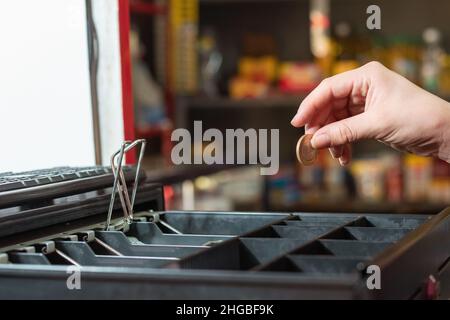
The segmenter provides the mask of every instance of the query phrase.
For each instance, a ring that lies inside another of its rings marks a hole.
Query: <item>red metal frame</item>
[[[134,140],[136,136],[149,138],[155,136],[161,136],[163,144],[162,152],[165,157],[170,154],[171,146],[170,133],[173,128],[152,128],[144,132],[137,132],[134,123],[134,113],[132,89],[131,59],[130,54],[129,40],[130,24],[130,12],[149,15],[160,14],[166,14],[168,9],[166,6],[157,5],[139,0],[118,0],[120,45],[121,63],[122,91],[123,118],[124,120],[124,136],[125,140]],[[166,90],[165,94],[165,98],[167,105],[167,112],[170,119],[174,118],[173,98],[170,90]],[[136,152],[129,152],[126,156],[126,164],[134,164],[136,161]]]
[[[120,44],[121,66],[122,92],[123,119],[124,121],[124,136],[125,140],[135,140],[134,112],[132,89],[131,59],[130,54],[129,36],[130,28],[130,11],[129,0],[118,0],[118,10],[119,28]],[[129,152],[126,156],[126,164],[134,164],[136,161],[136,156],[135,152]]]

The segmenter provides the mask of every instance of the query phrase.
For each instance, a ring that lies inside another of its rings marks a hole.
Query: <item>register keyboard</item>
[[[112,229],[105,230],[105,223],[111,192],[112,179],[106,180],[101,177],[112,173],[107,171],[87,177],[77,177],[70,181],[92,179],[88,186],[80,183],[69,191],[52,183],[55,187],[38,196],[24,192],[22,204],[19,193],[28,188],[16,190],[15,200],[8,203],[7,197],[13,190],[0,193],[3,204],[0,210],[0,298],[9,299],[284,299],[448,299],[450,295],[450,208],[435,215],[306,213],[281,213],[165,211],[162,185],[149,182],[143,176],[136,195],[133,220],[122,224],[123,216],[119,200],[114,205]],[[68,275],[75,270],[80,272],[80,288],[68,286]],[[374,265],[380,272],[380,289],[369,285]],[[130,177],[134,174],[133,168],[128,168]]]
[[[111,169],[106,167],[98,166],[92,167],[60,167],[15,173],[13,172],[6,172],[0,173],[0,192],[1,192],[38,186],[65,181],[74,180],[81,178],[90,177],[108,174],[111,174]]]

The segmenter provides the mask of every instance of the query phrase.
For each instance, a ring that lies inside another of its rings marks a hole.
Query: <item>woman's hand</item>
[[[291,123],[296,127],[306,126],[306,133],[314,134],[311,142],[315,149],[329,148],[334,158],[338,158],[342,165],[347,164],[351,158],[350,143],[363,139],[376,139],[396,149],[426,156],[436,156],[450,163],[450,104],[436,96],[420,88],[401,76],[391,71],[377,62],[371,62],[357,69],[340,74],[326,79],[312,92],[304,99]]]

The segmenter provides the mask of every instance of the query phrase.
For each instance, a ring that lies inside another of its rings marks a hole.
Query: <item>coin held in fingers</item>
[[[298,161],[304,165],[312,165],[315,161],[317,157],[317,150],[312,147],[311,140],[313,136],[312,134],[305,134],[298,140],[296,148],[296,153]]]

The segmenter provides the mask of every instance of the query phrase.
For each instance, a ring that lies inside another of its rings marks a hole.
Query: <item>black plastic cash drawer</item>
[[[398,298],[402,299],[448,297],[450,274],[448,263],[450,255],[450,210],[446,210],[435,216],[375,214],[341,214],[210,212],[165,212],[141,205],[134,221],[123,229],[104,231],[104,214],[76,220],[2,239],[0,252],[0,298],[119,299],[294,299],[302,298],[373,299]],[[380,273],[380,289],[368,287],[369,274],[367,266],[376,266]],[[67,280],[74,268],[80,272],[80,288],[68,288]]]

